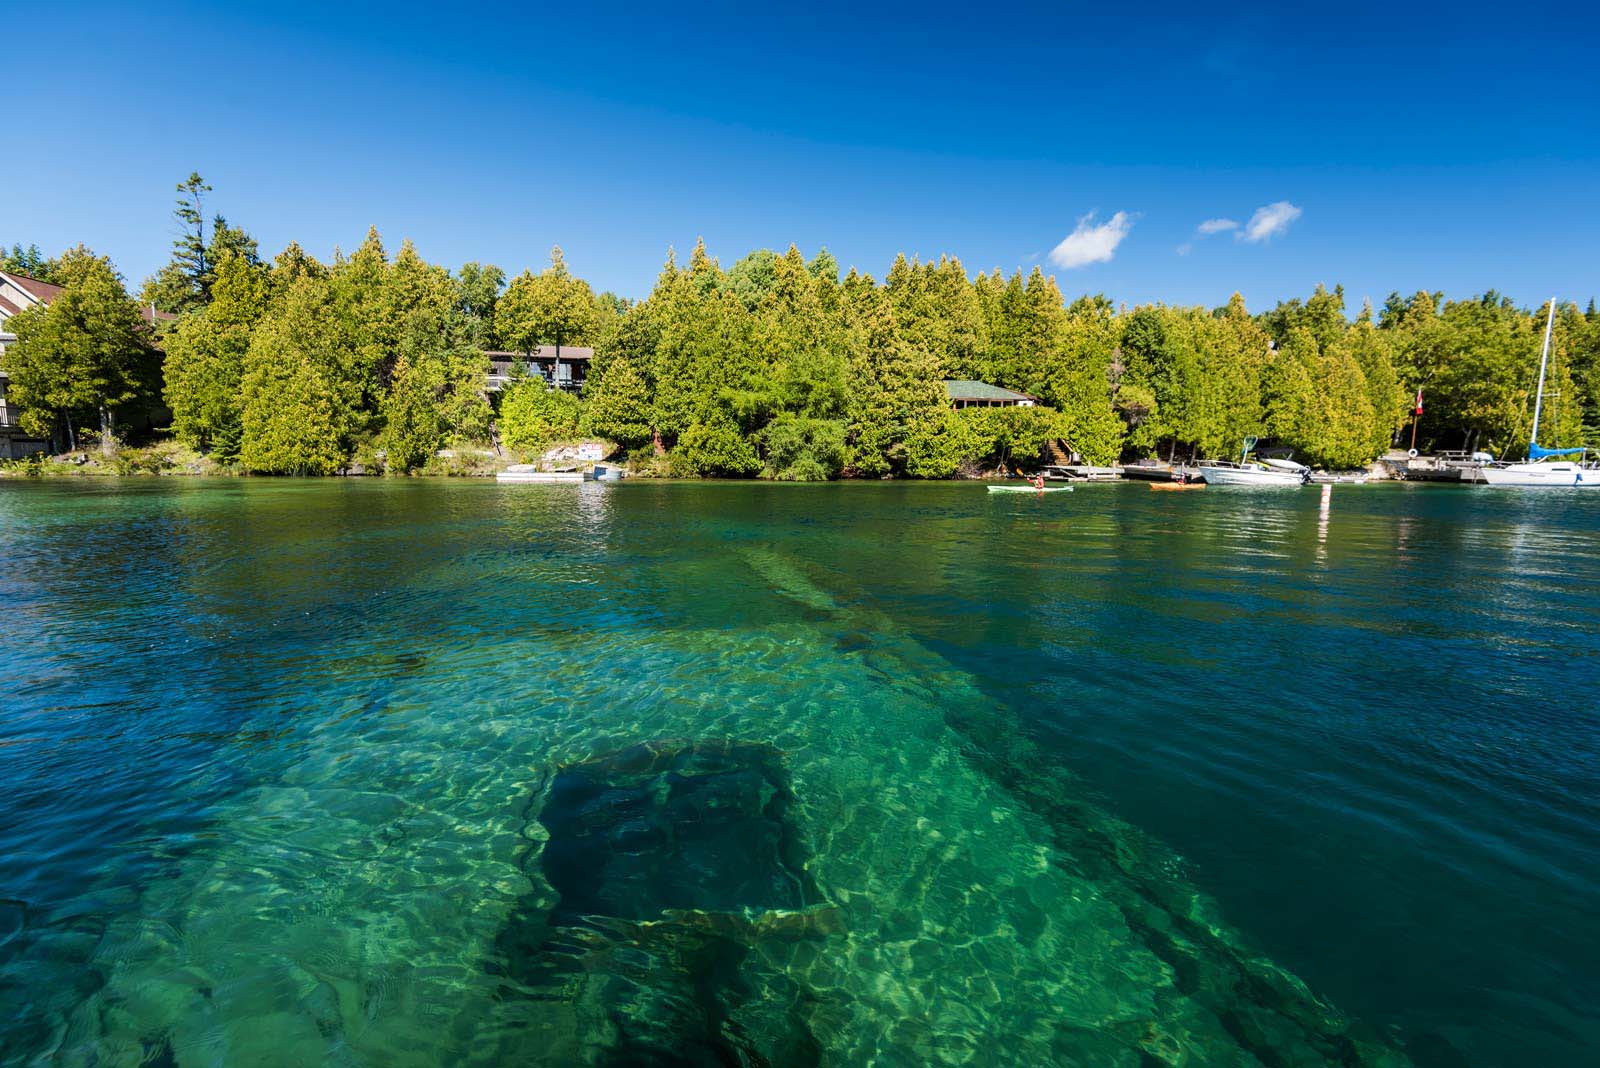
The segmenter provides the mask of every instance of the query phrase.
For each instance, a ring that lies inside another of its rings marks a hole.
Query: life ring
[[[1419,456],[1419,452],[1415,448],[1408,450],[1408,458],[1414,459]]]

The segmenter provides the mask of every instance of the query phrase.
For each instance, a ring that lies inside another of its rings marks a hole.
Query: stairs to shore
[[[1042,462],[1044,466],[1067,466],[1073,463],[1072,451],[1062,439],[1052,439],[1045,444],[1042,450]]]

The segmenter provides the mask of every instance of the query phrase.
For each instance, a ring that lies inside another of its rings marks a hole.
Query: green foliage
[[[219,451],[219,459],[232,460],[240,437],[240,399],[245,359],[255,327],[267,308],[271,290],[266,268],[230,251],[218,267],[212,302],[204,309],[184,317],[162,338],[165,351],[165,399],[173,414],[173,430],[178,439],[197,449]]]
[[[633,449],[652,440],[650,393],[647,381],[635,368],[631,360],[623,357],[611,361],[600,378],[591,377],[589,388],[592,397],[585,406],[585,422],[588,433]]]
[[[13,244],[8,252],[0,244],[0,271],[27,276],[42,281],[60,284],[57,274],[58,260],[44,256],[37,244],[31,244],[25,248],[19,244]]]
[[[140,301],[171,313],[181,313],[203,308],[211,301],[218,268],[227,257],[239,257],[254,266],[259,261],[257,242],[241,229],[230,226],[223,215],[213,216],[210,238],[205,235],[204,194],[213,191],[197,172],[175,187],[179,195],[173,212],[180,231],[173,244],[172,260],[144,283]]]
[[[741,433],[739,427],[730,421],[715,420],[708,422],[694,422],[682,433],[674,456],[688,473],[702,477],[745,477],[756,473],[762,466],[753,443]]]
[[[455,274],[424,260],[408,240],[391,256],[374,229],[352,253],[324,266],[294,243],[265,265],[249,235],[203,210],[208,187],[197,173],[181,184],[172,261],[146,284],[145,298],[182,316],[152,334],[108,263],[81,248],[50,261],[35,247],[0,250],[0,267],[62,283],[68,291],[52,305],[13,317],[20,341],[5,357],[26,428],[67,440],[96,416],[109,443],[119,416],[136,417],[158,388],[151,342],[165,351],[165,397],[180,441],[256,472],[308,473],[338,470],[383,451],[390,471],[434,469],[447,446],[485,439],[491,432],[484,348],[594,345],[584,400],[531,381],[513,385],[502,398],[499,423],[507,445],[526,452],[581,432],[619,442],[655,473],[813,480],[840,477],[943,477],[1002,464],[1027,467],[1054,441],[1098,465],[1142,453],[1232,455],[1247,435],[1291,446],[1310,462],[1355,467],[1381,454],[1407,422],[1416,388],[1428,397],[1419,444],[1521,455],[1529,440],[1543,316],[1493,292],[1454,302],[1426,289],[1348,318],[1342,287],[1323,288],[1252,318],[1239,294],[1217,310],[1154,304],[1123,312],[1102,295],[1067,302],[1042,269],[968,276],[957,259],[896,259],[882,284],[820,251],[808,261],[797,248],[753,251],[725,271],[699,241],[682,267],[671,253],[647,299],[633,303],[573,278],[558,247],[547,269],[507,281],[499,267],[468,262]],[[1600,317],[1593,305],[1558,307],[1539,440],[1547,446],[1575,445],[1600,430]],[[1037,397],[1035,408],[952,411],[942,380],[974,378]]]
[[[10,378],[9,400],[21,408],[21,426],[33,435],[50,436],[63,427],[70,440],[74,426],[98,415],[102,430],[102,450],[111,451],[110,432],[116,413],[153,393],[159,378],[137,306],[128,296],[109,261],[80,247],[63,256],[56,270],[66,289],[47,305],[37,305],[9,318],[6,326],[18,338],[5,351],[5,365]]]
[[[1545,310],[1530,311],[1516,308],[1509,300],[1492,291],[1473,299],[1441,303],[1440,295],[1421,292],[1400,307],[1393,296],[1382,317],[1380,332],[1391,344],[1396,368],[1408,398],[1417,385],[1425,391],[1425,412],[1420,424],[1422,445],[1441,448],[1476,448],[1513,458],[1524,456],[1530,438]],[[1593,349],[1585,347],[1583,315],[1573,308],[1558,313],[1546,388],[1546,411],[1540,427],[1541,444],[1550,447],[1582,444],[1586,398],[1580,382],[1593,371]]]
[[[812,418],[784,413],[767,425],[760,434],[766,457],[761,476],[782,481],[824,481],[837,478],[845,466],[849,453],[846,437],[847,425],[841,420]]]
[[[343,468],[351,451],[359,416],[360,382],[350,376],[349,335],[340,322],[329,281],[308,276],[294,282],[279,304],[258,324],[246,355],[242,389],[240,460],[247,470],[270,474],[331,474]]]
[[[561,249],[557,246],[551,250],[551,266],[536,276],[527,270],[513,280],[496,305],[497,335],[514,350],[527,352],[542,344],[577,345],[593,340],[601,325],[601,309],[588,283],[572,277],[565,264]]]
[[[411,311],[391,377],[390,388],[379,404],[384,427],[379,437],[390,472],[410,472],[429,464],[440,450],[453,442],[482,441],[489,436],[491,413],[485,390],[481,353],[467,340],[475,333],[474,324],[453,310],[440,318],[421,308]]]
[[[472,340],[480,348],[487,350],[498,350],[499,340],[496,324],[497,305],[506,280],[504,271],[497,266],[468,262],[461,267],[456,279],[457,309],[473,325]]]
[[[511,387],[502,394],[499,423],[501,438],[507,448],[526,455],[556,442],[577,436],[582,414],[580,402],[570,393],[549,387],[541,380],[535,379]]]
[[[1030,471],[1039,467],[1046,444],[1068,437],[1074,427],[1071,420],[1062,413],[1046,407],[1020,407],[980,408],[941,412],[937,417],[920,421],[913,429],[909,440],[906,473],[916,478],[947,478],[964,470],[1005,467]]]

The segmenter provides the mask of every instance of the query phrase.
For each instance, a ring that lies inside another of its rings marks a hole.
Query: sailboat
[[[1528,460],[1524,462],[1486,465],[1477,470],[1478,478],[1487,485],[1519,487],[1600,488],[1600,468],[1584,464],[1585,448],[1550,449],[1540,446],[1537,441],[1547,367],[1552,335],[1556,301],[1551,298],[1540,366],[1532,433],[1528,453]],[[1579,454],[1577,461],[1556,458]]]

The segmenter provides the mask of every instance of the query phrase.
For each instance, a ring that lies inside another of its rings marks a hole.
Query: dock
[[[1057,480],[1098,482],[1122,480],[1123,468],[1119,466],[1099,466],[1080,464],[1050,465],[1042,469],[1045,478]]]
[[[531,484],[548,484],[581,483],[590,478],[584,471],[540,471],[536,465],[528,464],[516,464],[496,474],[496,481],[502,483]]]
[[[1395,477],[1408,481],[1460,483],[1477,483],[1482,481],[1480,473],[1483,463],[1483,455],[1462,451],[1444,451],[1436,454],[1412,456],[1393,452],[1382,458],[1382,463],[1389,468]]]

